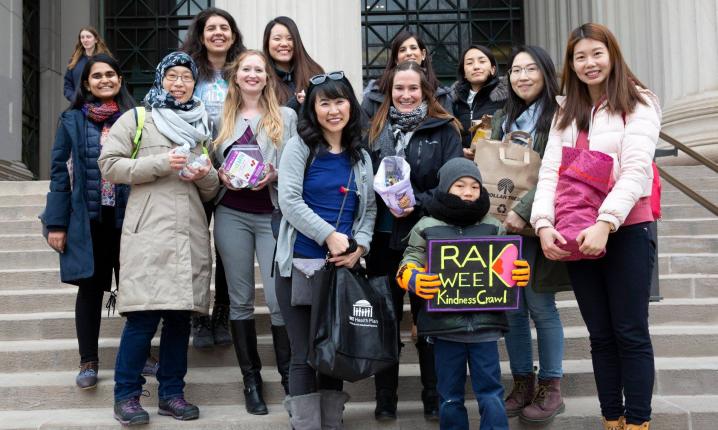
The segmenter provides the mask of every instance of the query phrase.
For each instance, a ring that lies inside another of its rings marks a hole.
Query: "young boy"
[[[480,426],[482,430],[509,430],[503,399],[504,392],[500,379],[500,371],[497,341],[508,328],[507,320],[503,311],[448,313],[431,313],[422,308],[418,316],[417,325],[419,335],[429,336],[433,339],[437,378],[437,389],[441,398],[440,413],[440,429],[469,429],[467,410],[464,405],[464,397],[467,361],[470,370],[472,385],[478,402],[481,419]],[[441,282],[438,276],[426,271],[427,259],[427,241],[431,239],[501,235],[506,233],[499,221],[487,214],[490,206],[488,193],[481,185],[481,176],[477,166],[468,159],[456,158],[447,162],[439,171],[439,184],[433,199],[425,206],[429,215],[421,219],[411,231],[408,245],[397,276],[398,284],[424,299],[432,299],[440,290]],[[521,287],[527,286],[530,270],[526,261],[517,260],[511,277]]]

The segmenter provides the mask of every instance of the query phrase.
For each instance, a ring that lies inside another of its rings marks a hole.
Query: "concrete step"
[[[665,236],[677,236],[694,235],[698,236],[709,235],[714,235],[718,234],[718,217],[713,217],[711,218],[698,218],[692,219],[688,218],[680,219],[660,220],[658,223],[658,230],[659,238]]]
[[[46,197],[47,190],[40,194],[16,195],[6,195],[0,194],[0,207],[10,207],[22,205],[30,205],[45,206],[47,198]]]
[[[48,250],[50,248],[46,241],[39,232],[32,234],[12,234],[0,235],[0,251],[32,250]]]
[[[4,207],[0,206],[0,221],[35,220],[44,209],[44,205],[25,205],[21,206],[8,206]]]
[[[692,204],[662,204],[661,211],[661,215],[663,219],[692,218],[708,218],[714,216],[712,212],[695,202]]]
[[[660,235],[658,241],[658,248],[660,253],[718,253],[718,235],[698,235],[694,236],[688,235],[676,235],[672,236],[666,235]]]
[[[41,181],[3,181],[0,187],[0,196],[16,196],[20,197],[30,195],[45,195],[49,190],[50,180],[45,180]]]
[[[157,415],[156,399],[141,399],[150,414],[150,424],[142,428],[153,430],[158,429],[171,430],[177,428],[194,429],[275,430],[287,427],[287,414],[282,406],[270,404],[268,416],[257,416],[248,414],[241,405],[220,406],[199,404],[201,414],[199,420],[183,422]],[[0,430],[58,429],[78,429],[115,430],[119,426],[114,419],[111,404],[96,408],[57,410],[48,409],[25,411],[12,411],[0,412]],[[718,396],[658,396],[653,397],[652,407],[653,411],[651,428],[655,430],[715,430],[714,424],[718,417]],[[359,402],[353,399],[346,404],[344,422],[346,430],[407,430],[434,430],[438,428],[437,423],[424,421],[421,401],[400,401],[398,405],[398,420],[390,422],[377,422],[373,419],[374,401]],[[603,428],[600,421],[600,412],[597,400],[593,397],[563,398],[566,406],[565,412],[557,416],[550,426],[550,430],[599,430]],[[476,404],[469,400],[466,404],[472,428],[477,428],[479,418]],[[508,421],[512,430],[527,430],[538,428],[521,423],[518,418],[513,418]]]
[[[9,234],[41,234],[41,224],[38,218],[33,220],[13,221],[0,221],[0,235]]]
[[[73,338],[68,339],[5,341],[0,342],[0,373],[52,371],[61,371],[77,368],[79,360],[77,340]],[[651,328],[654,351],[657,357],[706,357],[718,353],[718,325],[665,326],[658,325]],[[200,350],[190,347],[188,351],[189,367],[232,367],[238,365],[233,347],[217,347],[207,350]],[[590,349],[586,327],[568,327],[564,329],[565,341],[565,351],[564,358],[569,360],[590,359]],[[113,369],[119,338],[101,338],[99,342],[100,369]],[[276,366],[271,336],[266,334],[258,336],[258,347],[263,365]],[[418,358],[408,331],[402,334],[402,340],[406,347],[402,349],[401,363],[418,363]],[[153,354],[159,358],[159,338],[154,338],[153,343]],[[535,329],[533,335],[533,357],[538,357]],[[500,349],[501,360],[509,360],[505,349],[502,345]]]
[[[81,393],[74,384],[75,371],[19,373],[0,374],[0,398],[6,399],[0,406],[1,410],[25,410],[38,408],[57,409],[96,407],[106,407],[113,402],[113,370],[102,371],[97,389]],[[654,393],[661,395],[718,395],[718,362],[714,357],[704,358],[656,358],[656,380]],[[185,393],[188,399],[199,404],[224,405],[237,405],[243,402],[240,370],[236,367],[193,368],[187,373]],[[565,360],[562,393],[567,397],[594,396],[596,392],[591,360]],[[421,386],[418,364],[404,364],[400,367],[399,398],[404,400],[420,401]],[[263,367],[264,397],[268,403],[279,404],[285,397],[276,368]],[[374,385],[371,378],[354,383],[345,383],[345,389],[355,401],[364,402],[374,400]],[[511,383],[508,362],[501,363],[504,386],[508,388]],[[156,398],[157,381],[149,377],[145,386],[152,398]],[[472,398],[473,394],[467,383],[467,398]]]
[[[661,275],[659,279],[660,293],[664,298],[718,298],[718,275],[675,274],[668,275]]]
[[[714,263],[718,262],[718,254],[712,253],[673,253],[667,254],[659,252],[659,274],[690,274],[694,273],[711,274],[718,274],[718,265]]]
[[[682,192],[672,187],[668,187],[662,191],[661,196],[661,205],[688,204],[698,205],[694,200]],[[715,186],[708,186],[703,189],[696,189],[699,195],[711,202],[718,202],[718,191]]]
[[[74,312],[41,312],[33,313],[0,314],[0,341],[13,340],[64,339],[75,338]],[[652,326],[673,324],[682,325],[718,324],[718,298],[708,298],[704,299],[665,299],[661,302],[651,304],[649,321]],[[575,300],[563,300],[556,303],[564,327],[584,326],[584,324]],[[119,338],[125,320],[116,314],[109,317],[103,314],[101,337]],[[268,307],[258,306],[254,308],[258,333],[265,334],[270,333],[270,325]],[[401,330],[409,330],[411,318],[409,306],[405,304]]]

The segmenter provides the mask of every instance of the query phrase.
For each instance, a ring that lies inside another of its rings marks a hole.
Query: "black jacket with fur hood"
[[[508,87],[505,77],[495,77],[482,87],[474,98],[471,107],[467,101],[469,95],[470,85],[467,81],[463,80],[455,82],[451,88],[451,96],[453,103],[453,115],[462,123],[462,141],[463,147],[468,148],[470,145],[472,136],[470,130],[472,120],[478,120],[485,114],[493,115],[496,110],[503,107],[508,96]]]

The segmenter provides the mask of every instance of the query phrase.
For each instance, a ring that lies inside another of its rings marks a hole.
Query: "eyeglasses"
[[[324,83],[327,79],[337,81],[342,80],[345,76],[343,71],[336,71],[326,74],[318,74],[311,77],[308,81],[313,85],[319,85]]]
[[[514,75],[518,76],[523,72],[525,71],[527,75],[534,75],[538,73],[539,69],[537,65],[535,64],[530,64],[530,65],[523,67],[515,66],[510,69],[510,75]]]
[[[175,82],[178,80],[180,80],[185,83],[189,83],[194,81],[194,78],[190,75],[182,75],[168,74],[164,76],[164,79],[166,79],[171,82]]]

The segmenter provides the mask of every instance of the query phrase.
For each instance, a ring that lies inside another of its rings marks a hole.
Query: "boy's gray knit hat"
[[[463,177],[470,177],[475,179],[480,183],[482,183],[481,174],[477,165],[473,162],[465,158],[461,157],[462,158],[454,158],[446,162],[440,169],[438,173],[439,178],[438,191],[447,193],[455,181]]]

